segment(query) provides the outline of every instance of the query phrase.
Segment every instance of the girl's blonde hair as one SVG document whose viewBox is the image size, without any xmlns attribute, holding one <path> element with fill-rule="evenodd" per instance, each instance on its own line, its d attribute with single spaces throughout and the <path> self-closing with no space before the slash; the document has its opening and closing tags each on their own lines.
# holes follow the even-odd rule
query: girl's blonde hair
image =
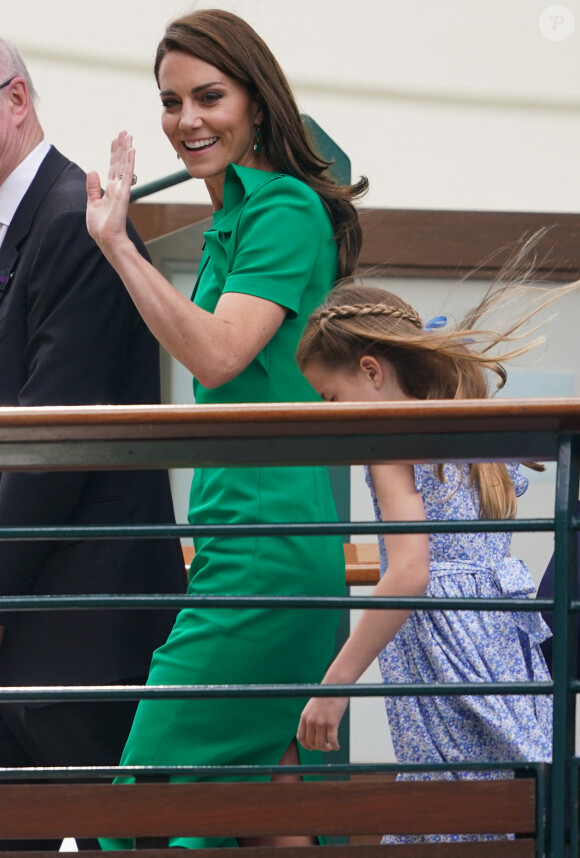
<svg viewBox="0 0 580 858">
<path fill-rule="evenodd" d="M 301 371 L 315 361 L 332 370 L 356 371 L 362 356 L 369 355 L 388 360 L 394 368 L 401 388 L 408 396 L 418 399 L 477 399 L 492 396 L 492 378 L 497 390 L 504 386 L 508 375 L 502 363 L 528 352 L 544 341 L 543 335 L 530 340 L 540 325 L 522 330 L 537 313 L 565 294 L 579 287 L 580 281 L 563 287 L 535 286 L 527 279 L 534 266 L 529 256 L 539 237 L 535 235 L 523 243 L 498 280 L 494 281 L 479 304 L 454 326 L 425 330 L 422 319 L 415 309 L 395 294 L 351 279 L 341 283 L 331 292 L 323 305 L 311 315 L 297 350 L 297 361 Z M 513 518 L 516 512 L 515 490 L 504 463 L 471 463 L 470 482 L 478 485 L 480 496 L 480 518 Z M 524 298 L 527 312 L 514 317 L 514 306 Z M 494 330 L 487 327 L 490 317 L 494 317 Z M 529 467 L 539 470 L 544 466 L 527 463 Z M 439 466 L 439 478 L 443 481 L 443 466 Z"/>
</svg>

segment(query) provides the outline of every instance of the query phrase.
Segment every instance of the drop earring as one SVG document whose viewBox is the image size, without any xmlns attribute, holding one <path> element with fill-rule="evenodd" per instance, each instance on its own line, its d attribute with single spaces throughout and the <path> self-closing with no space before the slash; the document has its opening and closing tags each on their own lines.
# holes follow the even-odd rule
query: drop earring
<svg viewBox="0 0 580 858">
<path fill-rule="evenodd" d="M 261 125 L 259 124 L 255 126 L 255 134 L 253 148 L 254 152 L 259 153 L 262 149 L 262 144 Z"/>
<path fill-rule="evenodd" d="M 181 157 L 179 153 L 176 153 L 177 160 L 181 160 Z"/>
</svg>

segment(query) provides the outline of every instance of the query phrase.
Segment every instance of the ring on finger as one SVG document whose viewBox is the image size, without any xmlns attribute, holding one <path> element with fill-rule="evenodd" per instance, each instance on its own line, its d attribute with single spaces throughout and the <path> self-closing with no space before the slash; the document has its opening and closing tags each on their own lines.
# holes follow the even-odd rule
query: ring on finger
<svg viewBox="0 0 580 858">
<path fill-rule="evenodd" d="M 133 174 L 131 180 L 131 185 L 133 186 L 137 184 L 138 178 L 136 174 Z M 117 176 L 117 180 L 120 181 L 123 179 L 124 174 L 120 174 Z"/>
</svg>

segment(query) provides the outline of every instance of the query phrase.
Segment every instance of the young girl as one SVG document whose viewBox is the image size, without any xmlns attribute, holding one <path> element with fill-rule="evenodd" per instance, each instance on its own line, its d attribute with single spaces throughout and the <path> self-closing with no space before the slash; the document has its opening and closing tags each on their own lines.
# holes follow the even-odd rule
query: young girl
<svg viewBox="0 0 580 858">
<path fill-rule="evenodd" d="M 371 287 L 347 283 L 335 289 L 322 307 L 311 316 L 298 349 L 298 364 L 312 385 L 326 401 L 366 401 L 481 398 L 488 396 L 488 376 L 495 373 L 502 387 L 507 373 L 488 350 L 526 336 L 513 333 L 541 307 L 537 308 L 503 334 L 474 329 L 484 314 L 501 306 L 508 290 L 494 289 L 457 329 L 426 330 L 418 313 L 395 294 Z M 538 613 L 456 611 L 428 610 L 367 610 L 325 675 L 323 684 L 354 684 L 378 653 L 384 683 L 551 681 L 538 644 L 551 634 Z M 385 703 L 397 761 L 404 763 L 509 760 L 551 760 L 551 700 L 548 695 L 492 696 L 386 697 Z M 525 564 L 510 555 L 510 533 L 391 534 L 379 537 L 382 577 L 374 592 L 376 596 L 493 597 L 527 597 L 535 591 Z M 517 497 L 527 489 L 527 480 L 516 465 L 486 463 L 451 465 L 375 464 L 366 469 L 377 520 L 467 520 L 514 517 Z M 306 749 L 337 750 L 337 729 L 349 698 L 311 698 L 301 716 L 297 737 Z M 507 777 L 505 771 L 400 775 L 404 779 Z M 515 357 L 536 344 L 514 345 L 501 359 Z M 425 837 L 383 837 L 386 842 L 417 842 Z M 451 835 L 428 837 L 436 840 L 480 838 Z M 562 292 L 546 297 L 543 289 L 542 308 Z"/>
</svg>

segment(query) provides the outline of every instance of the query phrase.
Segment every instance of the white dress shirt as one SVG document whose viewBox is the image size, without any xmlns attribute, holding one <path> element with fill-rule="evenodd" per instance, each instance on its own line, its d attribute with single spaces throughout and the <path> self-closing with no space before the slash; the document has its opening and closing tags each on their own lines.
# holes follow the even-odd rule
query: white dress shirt
<svg viewBox="0 0 580 858">
<path fill-rule="evenodd" d="M 37 173 L 50 148 L 50 144 L 43 139 L 13 171 L 0 187 L 0 247 L 8 228 L 16 211 Z"/>
</svg>

